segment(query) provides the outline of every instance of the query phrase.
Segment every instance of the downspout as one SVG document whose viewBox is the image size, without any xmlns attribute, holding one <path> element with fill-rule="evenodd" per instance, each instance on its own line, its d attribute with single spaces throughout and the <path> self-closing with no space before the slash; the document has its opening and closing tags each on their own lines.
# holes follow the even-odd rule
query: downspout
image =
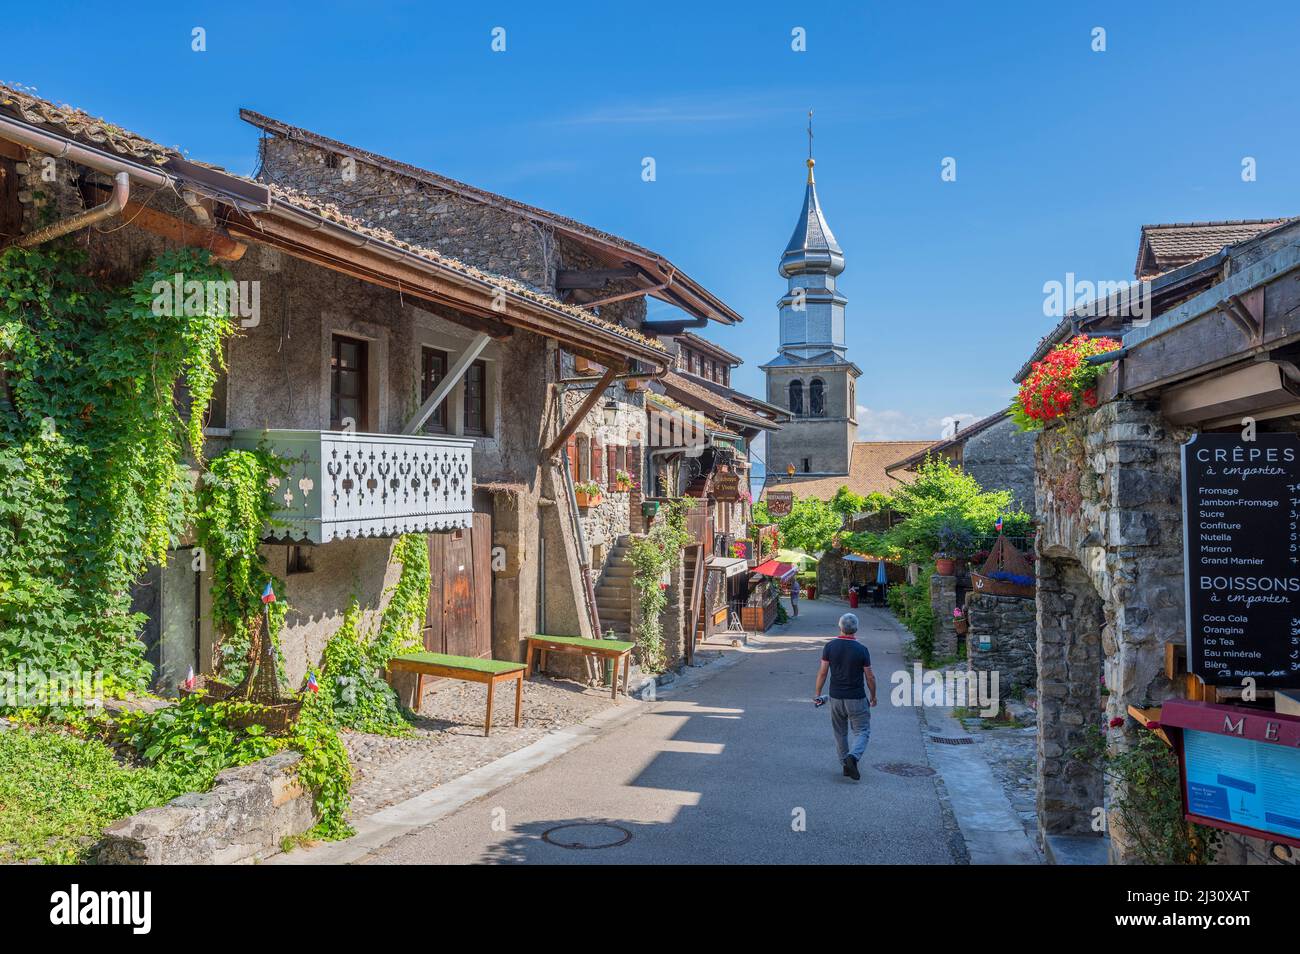
<svg viewBox="0 0 1300 954">
<path fill-rule="evenodd" d="M 130 174 L 124 171 L 115 174 L 113 192 L 107 201 L 97 206 L 22 236 L 16 240 L 15 244 L 21 247 L 30 248 L 93 225 L 121 214 L 126 205 L 130 195 Z"/>
</svg>

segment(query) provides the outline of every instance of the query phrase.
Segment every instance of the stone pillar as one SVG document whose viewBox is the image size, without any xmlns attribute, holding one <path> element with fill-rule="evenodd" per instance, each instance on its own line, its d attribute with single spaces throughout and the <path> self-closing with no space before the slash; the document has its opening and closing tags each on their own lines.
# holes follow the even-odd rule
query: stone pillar
<svg viewBox="0 0 1300 954">
<path fill-rule="evenodd" d="M 1002 698 L 1022 695 L 1023 689 L 1037 686 L 1036 642 L 1036 600 L 1028 598 L 971 593 L 966 599 L 966 614 L 969 624 L 967 639 L 967 660 L 970 671 L 997 672 L 999 692 Z M 982 648 L 987 641 L 988 649 Z"/>
<path fill-rule="evenodd" d="M 1076 759 L 1073 753 L 1086 744 L 1088 726 L 1099 726 L 1103 717 L 1101 694 L 1102 661 L 1101 632 L 1103 621 L 1101 601 L 1078 563 L 1042 557 L 1038 563 L 1037 620 L 1038 753 L 1037 807 L 1040 829 L 1046 834 L 1096 834 L 1092 827 L 1095 809 L 1103 807 L 1103 775 L 1092 763 Z"/>
<path fill-rule="evenodd" d="M 930 577 L 930 603 L 936 619 L 934 643 L 934 655 L 936 659 L 943 659 L 957 655 L 958 637 L 955 630 L 953 612 L 956 606 L 957 588 L 956 576 L 935 574 Z"/>
</svg>

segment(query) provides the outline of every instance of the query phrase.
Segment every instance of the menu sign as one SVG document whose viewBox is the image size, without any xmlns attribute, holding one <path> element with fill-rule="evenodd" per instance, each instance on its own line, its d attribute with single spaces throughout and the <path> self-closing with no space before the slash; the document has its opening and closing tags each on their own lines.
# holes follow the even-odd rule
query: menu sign
<svg viewBox="0 0 1300 954">
<path fill-rule="evenodd" d="M 1235 433 L 1196 434 L 1182 449 L 1185 574 L 1189 670 L 1211 685 L 1241 685 L 1244 678 L 1251 677 L 1260 689 L 1300 684 L 1300 437 L 1292 433 L 1259 433 L 1250 441 Z"/>
</svg>

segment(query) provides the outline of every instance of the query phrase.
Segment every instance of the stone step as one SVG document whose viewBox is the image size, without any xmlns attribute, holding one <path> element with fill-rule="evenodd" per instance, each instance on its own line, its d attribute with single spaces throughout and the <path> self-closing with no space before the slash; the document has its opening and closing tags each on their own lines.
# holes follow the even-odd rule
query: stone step
<svg viewBox="0 0 1300 954">
<path fill-rule="evenodd" d="M 621 605 L 629 605 L 632 599 L 632 592 L 630 588 L 616 587 L 604 585 L 596 586 L 596 597 L 598 604 Z"/>
</svg>

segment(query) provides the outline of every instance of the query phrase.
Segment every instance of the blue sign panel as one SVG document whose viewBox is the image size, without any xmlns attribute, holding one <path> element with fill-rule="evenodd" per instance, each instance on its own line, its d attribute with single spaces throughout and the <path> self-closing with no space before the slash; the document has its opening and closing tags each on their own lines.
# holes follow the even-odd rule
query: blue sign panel
<svg viewBox="0 0 1300 954">
<path fill-rule="evenodd" d="M 1189 813 L 1292 838 L 1300 838 L 1300 748 L 1189 729 L 1184 729 L 1183 740 Z"/>
</svg>

